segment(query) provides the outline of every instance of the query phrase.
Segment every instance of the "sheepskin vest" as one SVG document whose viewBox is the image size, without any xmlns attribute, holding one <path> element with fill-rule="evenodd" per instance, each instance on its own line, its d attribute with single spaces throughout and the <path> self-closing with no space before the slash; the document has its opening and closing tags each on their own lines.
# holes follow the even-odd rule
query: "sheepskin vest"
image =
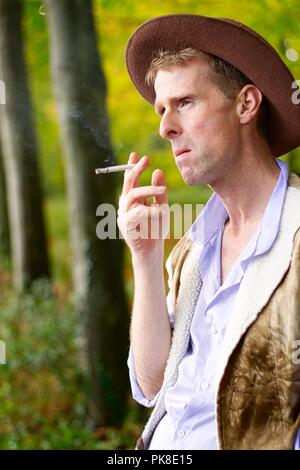
<svg viewBox="0 0 300 470">
<path fill-rule="evenodd" d="M 242 280 L 231 317 L 224 338 L 224 352 L 218 365 L 218 384 L 216 404 L 217 436 L 220 449 L 292 449 L 297 430 L 300 426 L 300 224 L 300 179 L 296 174 L 290 173 L 278 236 L 270 250 L 254 259 L 247 269 Z M 147 449 L 156 427 L 166 412 L 165 403 L 165 396 L 167 389 L 176 383 L 179 365 L 186 353 L 189 341 L 191 323 L 202 284 L 198 267 L 201 247 L 185 236 L 176 244 L 167 261 L 167 268 L 169 276 L 169 288 L 173 291 L 175 318 L 171 347 L 160 395 L 141 437 L 137 443 L 137 449 Z"/>
</svg>

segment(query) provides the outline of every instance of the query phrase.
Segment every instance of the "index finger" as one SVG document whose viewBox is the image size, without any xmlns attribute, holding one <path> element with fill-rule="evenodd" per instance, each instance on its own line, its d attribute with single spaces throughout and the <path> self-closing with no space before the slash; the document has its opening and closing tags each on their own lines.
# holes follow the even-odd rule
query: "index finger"
<svg viewBox="0 0 300 470">
<path fill-rule="evenodd" d="M 135 167 L 129 170 L 125 170 L 122 195 L 126 195 L 132 188 L 140 186 L 139 179 L 141 175 L 150 164 L 149 157 L 145 156 L 139 159 L 137 152 L 132 152 L 129 157 L 128 163 L 136 163 Z"/>
</svg>

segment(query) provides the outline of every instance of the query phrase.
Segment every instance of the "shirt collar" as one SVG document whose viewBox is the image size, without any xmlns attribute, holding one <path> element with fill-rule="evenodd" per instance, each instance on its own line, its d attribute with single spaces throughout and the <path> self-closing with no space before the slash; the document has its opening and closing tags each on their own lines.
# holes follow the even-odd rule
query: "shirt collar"
<svg viewBox="0 0 300 470">
<path fill-rule="evenodd" d="M 221 200 L 217 194 L 213 193 L 203 209 L 194 222 L 191 226 L 189 236 L 192 241 L 200 245 L 204 246 L 213 236 L 217 231 L 223 227 L 225 221 L 228 217 L 227 211 Z"/>
<path fill-rule="evenodd" d="M 277 159 L 275 160 L 281 170 L 276 184 L 263 215 L 257 234 L 258 239 L 256 244 L 255 255 L 263 254 L 266 251 L 271 248 L 278 234 L 280 224 L 282 211 L 284 203 L 288 182 L 289 171 L 288 166 L 285 162 Z"/>
</svg>

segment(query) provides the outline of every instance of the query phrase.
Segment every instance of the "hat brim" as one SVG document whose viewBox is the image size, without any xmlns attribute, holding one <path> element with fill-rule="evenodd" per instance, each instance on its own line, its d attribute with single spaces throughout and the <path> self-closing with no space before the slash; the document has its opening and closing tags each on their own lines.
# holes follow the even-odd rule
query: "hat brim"
<svg viewBox="0 0 300 470">
<path fill-rule="evenodd" d="M 295 91 L 295 79 L 275 49 L 257 33 L 239 22 L 227 19 L 185 14 L 173 14 L 154 18 L 142 24 L 129 39 L 126 50 L 126 63 L 129 74 L 136 88 L 146 100 L 153 104 L 155 99 L 155 92 L 153 87 L 145 84 L 145 76 L 153 59 L 157 54 L 159 50 L 168 50 L 175 51 L 189 47 L 218 56 L 235 66 L 259 88 L 267 100 L 269 108 L 269 144 L 273 155 L 277 157 L 290 151 L 300 145 L 300 104 L 293 103 L 292 95 Z"/>
</svg>

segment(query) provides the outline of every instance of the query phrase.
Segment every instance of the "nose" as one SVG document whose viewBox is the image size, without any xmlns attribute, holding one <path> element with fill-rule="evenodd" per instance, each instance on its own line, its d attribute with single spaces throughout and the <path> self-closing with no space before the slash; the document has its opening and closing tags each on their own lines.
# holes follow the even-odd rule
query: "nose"
<svg viewBox="0 0 300 470">
<path fill-rule="evenodd" d="M 181 127 L 179 122 L 178 119 L 173 112 L 165 112 L 161 118 L 159 132 L 162 138 L 170 140 L 181 133 Z"/>
</svg>

